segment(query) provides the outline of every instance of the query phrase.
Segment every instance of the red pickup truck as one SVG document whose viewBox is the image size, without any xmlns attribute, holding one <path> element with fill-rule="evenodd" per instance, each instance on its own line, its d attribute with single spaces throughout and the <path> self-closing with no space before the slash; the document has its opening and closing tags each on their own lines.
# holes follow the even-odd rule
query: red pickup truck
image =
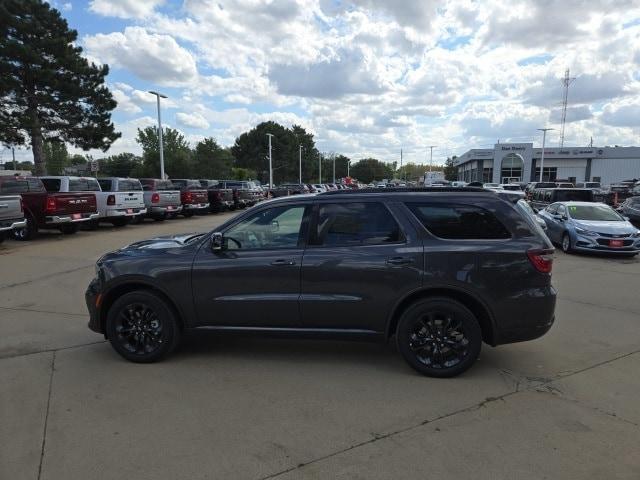
<svg viewBox="0 0 640 480">
<path fill-rule="evenodd" d="M 10 191 L 15 194 L 21 195 L 23 203 L 26 222 L 26 227 L 17 229 L 13 231 L 14 238 L 21 240 L 28 240 L 33 238 L 37 233 L 39 229 L 57 229 L 66 234 L 76 233 L 81 222 L 97 219 L 98 215 L 95 194 L 84 192 L 48 192 L 39 178 L 32 177 L 0 176 L 0 191 Z"/>
<path fill-rule="evenodd" d="M 188 179 L 172 179 L 171 181 L 174 186 L 179 189 L 181 193 L 182 215 L 189 218 L 195 214 L 201 214 L 207 212 L 210 206 L 207 189 L 203 188 L 198 180 Z"/>
</svg>

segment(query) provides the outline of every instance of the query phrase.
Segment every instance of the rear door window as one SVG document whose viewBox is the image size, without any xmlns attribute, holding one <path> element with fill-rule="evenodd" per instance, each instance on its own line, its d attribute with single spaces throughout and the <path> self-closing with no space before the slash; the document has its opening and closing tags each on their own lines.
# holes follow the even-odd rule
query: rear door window
<svg viewBox="0 0 640 480">
<path fill-rule="evenodd" d="M 61 187 L 61 180 L 59 179 L 43 178 L 42 180 L 41 178 L 43 185 L 44 183 L 45 189 L 49 192 L 59 192 Z"/>
<path fill-rule="evenodd" d="M 351 203 L 325 203 L 319 204 L 316 227 L 310 242 L 315 245 L 330 246 L 380 245 L 399 242 L 404 240 L 398 224 L 387 208 L 383 204 L 375 202 L 355 202 Z"/>
<path fill-rule="evenodd" d="M 97 180 L 93 178 L 70 178 L 69 181 L 69 192 L 92 191 L 101 191 L 100 186 Z"/>
<path fill-rule="evenodd" d="M 430 233 L 440 238 L 461 240 L 478 239 L 504 239 L 511 238 L 511 234 L 495 215 L 488 210 L 472 205 L 451 205 L 410 203 L 406 205 Z"/>
</svg>

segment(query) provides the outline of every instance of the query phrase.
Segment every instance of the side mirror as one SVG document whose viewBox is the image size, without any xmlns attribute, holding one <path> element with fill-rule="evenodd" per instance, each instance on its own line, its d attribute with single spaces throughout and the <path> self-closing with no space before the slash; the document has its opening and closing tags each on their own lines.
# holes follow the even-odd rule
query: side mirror
<svg viewBox="0 0 640 480">
<path fill-rule="evenodd" d="M 223 234 L 219 232 L 214 232 L 211 237 L 210 246 L 211 250 L 214 252 L 219 252 L 223 250 L 224 242 Z"/>
</svg>

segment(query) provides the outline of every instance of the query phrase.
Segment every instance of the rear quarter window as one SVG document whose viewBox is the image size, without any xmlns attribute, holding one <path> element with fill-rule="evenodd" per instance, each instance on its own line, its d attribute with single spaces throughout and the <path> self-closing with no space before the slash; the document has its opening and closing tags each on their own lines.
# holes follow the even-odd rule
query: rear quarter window
<svg viewBox="0 0 640 480">
<path fill-rule="evenodd" d="M 483 208 L 471 205 L 463 205 L 423 204 L 411 203 L 406 205 L 428 231 L 439 238 L 460 240 L 483 239 L 507 239 L 512 237 L 511 233 L 493 213 Z"/>
</svg>

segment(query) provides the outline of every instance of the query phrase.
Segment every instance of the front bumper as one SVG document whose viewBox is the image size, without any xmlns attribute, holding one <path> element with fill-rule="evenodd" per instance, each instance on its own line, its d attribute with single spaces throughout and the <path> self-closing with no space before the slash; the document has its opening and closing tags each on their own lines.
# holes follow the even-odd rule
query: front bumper
<svg viewBox="0 0 640 480">
<path fill-rule="evenodd" d="M 95 212 L 96 213 L 88 213 L 74 214 L 62 216 L 54 215 L 45 217 L 45 224 L 50 225 L 56 225 L 70 223 L 76 223 L 83 222 L 91 220 L 97 220 L 99 217 L 99 213 Z"/>
<path fill-rule="evenodd" d="M 640 237 L 607 237 L 600 235 L 594 236 L 577 234 L 573 247 L 574 250 L 582 252 L 599 252 L 617 254 L 627 254 L 640 253 Z M 611 246 L 611 241 L 623 242 L 621 246 Z"/>
<path fill-rule="evenodd" d="M 25 218 L 20 219 L 16 219 L 0 220 L 0 232 L 5 231 L 9 231 L 15 229 L 22 228 L 26 227 L 27 223 Z"/>
<path fill-rule="evenodd" d="M 100 313 L 97 303 L 100 294 L 99 287 L 99 280 L 95 277 L 89 285 L 85 293 L 85 300 L 89 313 L 89 320 L 88 325 L 89 329 L 95 332 L 105 334 L 101 324 Z"/>
</svg>

